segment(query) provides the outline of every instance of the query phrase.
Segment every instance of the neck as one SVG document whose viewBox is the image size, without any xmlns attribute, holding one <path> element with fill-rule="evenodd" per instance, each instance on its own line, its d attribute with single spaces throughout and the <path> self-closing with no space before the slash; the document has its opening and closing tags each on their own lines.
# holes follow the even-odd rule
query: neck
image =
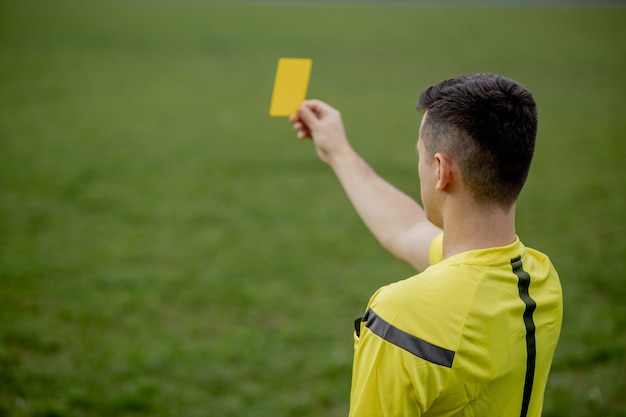
<svg viewBox="0 0 626 417">
<path fill-rule="evenodd" d="M 515 204 L 507 211 L 498 206 L 469 206 L 451 208 L 448 213 L 444 213 L 443 223 L 444 227 L 443 254 L 445 258 L 470 250 L 483 249 L 508 245 L 514 242 L 516 238 L 515 225 Z"/>
</svg>

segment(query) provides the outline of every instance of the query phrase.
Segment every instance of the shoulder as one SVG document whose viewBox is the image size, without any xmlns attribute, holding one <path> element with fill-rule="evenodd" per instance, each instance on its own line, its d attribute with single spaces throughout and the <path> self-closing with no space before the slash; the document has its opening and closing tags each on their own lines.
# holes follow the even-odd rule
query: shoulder
<svg viewBox="0 0 626 417">
<path fill-rule="evenodd" d="M 429 252 L 429 265 L 433 265 L 442 261 L 443 259 L 443 232 L 441 232 L 433 239 L 430 245 Z"/>
<path fill-rule="evenodd" d="M 483 274 L 482 270 L 470 264 L 457 263 L 444 261 L 430 266 L 421 273 L 385 286 L 379 289 L 370 300 L 370 306 L 382 309 L 391 309 L 395 311 L 424 311 L 422 310 L 433 311 L 454 309 L 459 304 L 454 301 L 458 299 L 467 299 L 468 292 L 479 283 Z"/>
<path fill-rule="evenodd" d="M 527 247 L 525 255 L 521 257 L 520 261 L 519 268 L 529 274 L 532 286 L 536 288 L 540 287 L 549 288 L 560 293 L 561 289 L 560 279 L 557 271 L 549 256 L 542 252 L 532 248 Z"/>
<path fill-rule="evenodd" d="M 537 267 L 535 268 L 548 270 L 553 273 L 556 273 L 556 271 L 552 262 L 552 261 L 548 255 L 538 250 L 526 246 L 526 263 L 530 266 Z"/>
<path fill-rule="evenodd" d="M 472 301 L 468 294 L 473 292 L 471 280 L 464 279 L 466 275 L 460 270 L 464 267 L 446 265 L 442 263 L 427 268 L 424 272 L 401 281 L 383 287 L 376 292 L 370 301 L 369 306 L 380 318 L 394 327 L 415 337 L 444 348 L 454 350 L 458 344 L 464 320 Z"/>
</svg>

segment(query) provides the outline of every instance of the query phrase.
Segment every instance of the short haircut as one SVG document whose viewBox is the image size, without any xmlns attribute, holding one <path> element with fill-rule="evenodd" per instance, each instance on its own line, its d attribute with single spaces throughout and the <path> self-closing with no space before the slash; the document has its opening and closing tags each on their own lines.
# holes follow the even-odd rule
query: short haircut
<svg viewBox="0 0 626 417">
<path fill-rule="evenodd" d="M 418 100 L 417 109 L 427 113 L 422 128 L 422 137 L 426 150 L 432 155 L 441 151 L 448 153 L 459 165 L 465 183 L 478 203 L 495 203 L 507 209 L 516 201 L 527 178 L 534 152 L 537 127 L 537 114 L 535 102 L 529 90 L 516 82 L 496 74 L 471 74 L 445 80 L 424 90 Z"/>
</svg>

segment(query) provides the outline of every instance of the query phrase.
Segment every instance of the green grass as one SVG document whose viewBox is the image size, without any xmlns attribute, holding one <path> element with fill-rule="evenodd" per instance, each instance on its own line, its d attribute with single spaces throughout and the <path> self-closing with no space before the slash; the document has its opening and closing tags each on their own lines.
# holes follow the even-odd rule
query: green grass
<svg viewBox="0 0 626 417">
<path fill-rule="evenodd" d="M 380 248 L 354 213 L 331 171 L 316 159 L 310 143 L 298 143 L 286 120 L 267 117 L 276 61 L 281 56 L 310 57 L 314 60 L 309 96 L 323 98 L 341 109 L 353 144 L 382 175 L 413 196 L 419 195 L 414 147 L 420 117 L 413 105 L 421 89 L 446 77 L 477 71 L 500 72 L 529 86 L 539 103 L 540 129 L 536 159 L 519 206 L 518 231 L 525 243 L 549 253 L 561 273 L 565 299 L 564 327 L 546 394 L 544 416 L 618 416 L 626 414 L 626 314 L 625 145 L 626 47 L 626 8 L 500 6 L 448 7 L 404 6 L 215 4 L 202 2 L 5 2 L 0 2 L 0 416 L 341 416 L 347 413 L 352 353 L 352 322 L 378 287 L 414 273 Z"/>
</svg>

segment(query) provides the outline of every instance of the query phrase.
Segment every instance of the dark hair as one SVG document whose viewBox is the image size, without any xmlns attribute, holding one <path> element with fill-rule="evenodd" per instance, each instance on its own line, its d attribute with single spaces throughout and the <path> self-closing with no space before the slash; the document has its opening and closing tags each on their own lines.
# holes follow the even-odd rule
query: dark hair
<svg viewBox="0 0 626 417">
<path fill-rule="evenodd" d="M 507 209 L 516 201 L 528 175 L 534 151 L 537 128 L 536 104 L 530 92 L 524 87 L 516 82 L 496 74 L 475 74 L 461 76 L 443 81 L 424 90 L 418 100 L 417 109 L 427 113 L 422 128 L 422 136 L 426 150 L 432 154 L 443 151 L 451 155 L 459 165 L 465 183 L 478 202 L 496 203 Z"/>
</svg>

